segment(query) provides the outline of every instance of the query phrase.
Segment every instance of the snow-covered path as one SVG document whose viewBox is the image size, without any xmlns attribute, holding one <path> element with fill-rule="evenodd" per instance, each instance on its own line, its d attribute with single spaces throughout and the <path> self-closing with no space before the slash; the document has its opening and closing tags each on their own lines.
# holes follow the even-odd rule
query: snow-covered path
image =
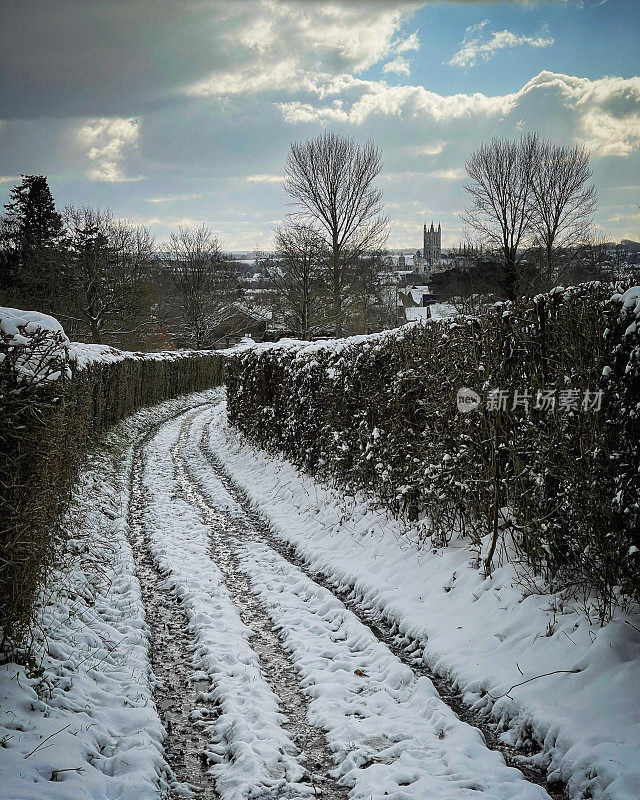
<svg viewBox="0 0 640 800">
<path fill-rule="evenodd" d="M 542 800 L 550 798 L 636 800 L 640 795 L 638 704 L 633 701 L 638 659 L 640 619 L 624 615 L 595 631 L 579 612 L 548 595 L 523 596 L 507 564 L 485 580 L 470 562 L 464 542 L 439 552 L 415 549 L 409 529 L 360 498 L 349 498 L 244 442 L 226 423 L 222 393 L 217 389 L 143 410 L 114 428 L 92 456 L 77 486 L 68 523 L 70 548 L 55 577 L 56 593 L 43 598 L 34 650 L 36 672 L 13 663 L 0 666 L 0 798 L 6 800 L 166 800 L 190 797 L 214 800 L 321 798 L 328 800 L 437 800 L 482 797 L 488 800 Z"/>
<path fill-rule="evenodd" d="M 205 457 L 206 427 L 213 414 L 209 405 L 160 426 L 135 459 L 132 501 L 139 539 L 164 579 L 163 590 L 178 601 L 191 641 L 182 645 L 185 659 L 193 647 L 192 677 L 203 688 L 193 709 L 183 708 L 170 696 L 185 690 L 185 679 L 156 687 L 156 696 L 165 699 L 164 719 L 171 721 L 167 753 L 177 778 L 193 783 L 200 797 L 219 796 L 222 800 L 255 797 L 391 798 L 413 800 L 477 797 L 506 800 L 541 800 L 549 794 L 506 763 L 501 753 L 488 749 L 479 730 L 460 720 L 438 694 L 431 681 L 402 662 L 338 597 L 276 551 L 229 489 L 211 457 Z M 173 739 L 182 735 L 189 718 L 205 736 L 206 759 L 198 775 L 193 775 L 194 758 L 175 758 Z M 199 740 L 183 743 L 192 753 Z M 139 573 L 146 602 L 145 576 Z"/>
</svg>

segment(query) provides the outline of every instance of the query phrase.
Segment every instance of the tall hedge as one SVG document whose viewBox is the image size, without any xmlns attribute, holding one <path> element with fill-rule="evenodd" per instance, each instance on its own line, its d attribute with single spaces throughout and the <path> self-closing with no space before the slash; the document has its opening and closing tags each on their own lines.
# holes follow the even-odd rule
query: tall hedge
<svg viewBox="0 0 640 800">
<path fill-rule="evenodd" d="M 230 422 L 262 448 L 285 455 L 298 466 L 351 492 L 361 491 L 398 515 L 417 522 L 436 546 L 445 546 L 454 533 L 462 533 L 479 553 L 488 572 L 503 557 L 523 562 L 554 586 L 596 601 L 601 619 L 607 618 L 616 602 L 640 598 L 639 468 L 640 464 L 640 339 L 637 326 L 640 303 L 633 291 L 611 297 L 611 287 L 589 284 L 495 307 L 481 317 L 457 317 L 384 334 L 324 343 L 285 342 L 257 346 L 229 359 L 227 377 Z M 455 401 L 461 387 L 473 388 L 483 400 L 477 410 L 460 414 Z M 508 407 L 495 410 L 486 403 L 491 389 L 507 391 Z M 571 408 L 574 391 L 582 404 L 586 389 L 594 406 L 602 390 L 600 411 Z M 553 393 L 556 408 L 535 407 L 539 390 Z M 521 393 L 514 409 L 514 390 Z"/>
<path fill-rule="evenodd" d="M 222 358 L 218 353 L 187 351 L 160 354 L 120 353 L 113 350 L 80 368 L 74 360 L 66 338 L 62 332 L 42 330 L 28 324 L 17 336 L 0 332 L 0 515 L 2 522 L 0 549 L 0 625 L 2 629 L 2 649 L 5 656 L 15 656 L 15 647 L 28 642 L 34 603 L 63 544 L 58 535 L 58 525 L 88 446 L 95 437 L 114 423 L 139 409 L 186 393 L 204 390 L 222 383 Z"/>
</svg>

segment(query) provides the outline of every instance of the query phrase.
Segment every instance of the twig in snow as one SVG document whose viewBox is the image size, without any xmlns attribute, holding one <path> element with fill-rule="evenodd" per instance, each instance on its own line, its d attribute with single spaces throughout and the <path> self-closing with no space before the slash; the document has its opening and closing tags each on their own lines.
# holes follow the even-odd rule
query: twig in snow
<svg viewBox="0 0 640 800">
<path fill-rule="evenodd" d="M 625 620 L 625 623 L 629 625 L 637 631 L 640 632 L 640 628 L 637 627 L 627 620 Z"/>
<path fill-rule="evenodd" d="M 56 735 L 60 733 L 70 727 L 70 723 L 59 730 L 51 734 L 39 743 L 31 752 L 24 756 L 25 760 L 29 757 L 34 753 L 47 741 Z"/>
<path fill-rule="evenodd" d="M 125 636 L 118 642 L 107 652 L 103 658 L 89 669 L 96 669 L 108 656 L 112 654 L 115 650 L 128 636 Z"/>
<path fill-rule="evenodd" d="M 82 772 L 85 769 L 82 767 L 75 768 L 68 768 L 53 770 L 51 778 L 52 781 L 57 781 L 57 775 L 64 772 L 70 771 L 74 771 L 78 773 Z"/>
<path fill-rule="evenodd" d="M 487 691 L 487 695 L 493 699 L 496 700 L 509 695 L 509 692 L 516 687 L 526 684 L 539 678 L 562 673 L 578 673 L 582 671 L 581 669 L 576 668 L 568 670 L 557 670 L 535 676 L 526 680 L 513 685 L 503 694 L 496 696 Z"/>
<path fill-rule="evenodd" d="M 105 660 L 121 643 L 127 637 L 125 636 L 108 650 L 106 654 L 98 663 L 89 669 L 93 669 Z M 94 655 L 94 651 L 92 651 L 76 665 L 76 670 L 92 656 Z"/>
</svg>

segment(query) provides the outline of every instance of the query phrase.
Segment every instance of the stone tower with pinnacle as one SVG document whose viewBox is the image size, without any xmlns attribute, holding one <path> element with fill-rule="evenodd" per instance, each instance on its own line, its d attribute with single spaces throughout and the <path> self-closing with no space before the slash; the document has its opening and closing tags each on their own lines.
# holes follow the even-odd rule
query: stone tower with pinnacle
<svg viewBox="0 0 640 800">
<path fill-rule="evenodd" d="M 434 229 L 433 221 L 429 230 L 425 222 L 423 230 L 423 255 L 425 270 L 431 271 L 434 266 L 440 262 L 441 256 L 441 226 L 439 222 L 437 229 Z"/>
</svg>

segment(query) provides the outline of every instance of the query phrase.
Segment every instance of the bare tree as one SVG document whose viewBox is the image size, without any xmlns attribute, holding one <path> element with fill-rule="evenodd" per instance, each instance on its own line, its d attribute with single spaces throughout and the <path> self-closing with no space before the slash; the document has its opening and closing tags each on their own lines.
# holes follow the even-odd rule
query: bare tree
<svg viewBox="0 0 640 800">
<path fill-rule="evenodd" d="M 167 322 L 167 327 L 186 343 L 195 349 L 201 349 L 212 346 L 219 337 L 220 332 L 232 317 L 232 303 L 235 297 L 236 285 L 235 275 L 222 254 L 219 240 L 213 231 L 203 224 L 196 228 L 179 228 L 178 232 L 172 232 L 168 246 L 169 255 L 167 261 L 171 273 L 173 286 L 177 293 L 181 313 Z"/>
<path fill-rule="evenodd" d="M 490 248 L 499 253 L 503 264 L 503 290 L 507 298 L 515 299 L 519 263 L 523 254 L 523 247 L 531 230 L 534 207 L 532 203 L 533 182 L 538 148 L 538 136 L 529 134 L 516 141 L 505 139 L 493 139 L 490 144 L 484 143 L 472 153 L 465 166 L 470 182 L 464 186 L 472 201 L 471 207 L 463 216 L 463 220 L 480 238 Z"/>
<path fill-rule="evenodd" d="M 336 335 L 342 335 L 350 286 L 350 267 L 364 253 L 381 248 L 386 238 L 388 219 L 383 213 L 381 192 L 372 183 L 382 169 L 381 155 L 376 145 L 371 140 L 361 147 L 352 140 L 330 132 L 305 142 L 292 144 L 285 166 L 285 189 L 295 209 L 294 215 L 301 221 L 312 225 L 321 231 L 329 254 L 328 269 L 333 321 Z"/>
<path fill-rule="evenodd" d="M 540 248 L 543 257 L 542 278 L 544 288 L 549 289 L 562 277 L 561 254 L 585 240 L 590 231 L 596 206 L 596 190 L 594 185 L 588 183 L 593 173 L 589 165 L 589 152 L 582 144 L 571 147 L 555 145 L 545 139 L 537 143 L 537 154 L 533 172 L 532 191 L 532 226 L 534 237 L 534 245 Z"/>
<path fill-rule="evenodd" d="M 631 260 L 622 243 L 616 243 L 609 240 L 604 236 L 591 233 L 580 242 L 573 250 L 573 257 L 568 275 L 568 280 L 575 283 L 595 280 L 602 281 L 624 281 L 633 277 L 633 268 Z"/>
<path fill-rule="evenodd" d="M 276 293 L 277 302 L 282 308 L 285 320 L 295 334 L 302 339 L 308 340 L 317 329 L 319 300 L 323 291 L 324 265 L 323 241 L 317 230 L 311 226 L 296 223 L 278 228 L 275 233 L 276 261 L 268 264 L 263 264 L 267 276 Z"/>
<path fill-rule="evenodd" d="M 154 240 L 147 228 L 114 219 L 110 209 L 66 207 L 63 214 L 68 246 L 61 275 L 60 297 L 61 315 L 70 328 L 80 331 L 88 327 L 93 343 L 102 343 L 107 339 L 119 341 L 124 336 L 134 332 L 148 311 L 150 303 L 150 286 L 148 277 L 153 258 Z"/>
<path fill-rule="evenodd" d="M 385 282 L 385 274 L 393 267 L 390 255 L 384 251 L 374 251 L 359 257 L 352 266 L 352 285 L 354 290 L 353 311 L 351 318 L 351 328 L 350 333 L 370 333 L 395 326 L 397 312 L 395 291 L 389 291 L 389 287 Z"/>
</svg>

